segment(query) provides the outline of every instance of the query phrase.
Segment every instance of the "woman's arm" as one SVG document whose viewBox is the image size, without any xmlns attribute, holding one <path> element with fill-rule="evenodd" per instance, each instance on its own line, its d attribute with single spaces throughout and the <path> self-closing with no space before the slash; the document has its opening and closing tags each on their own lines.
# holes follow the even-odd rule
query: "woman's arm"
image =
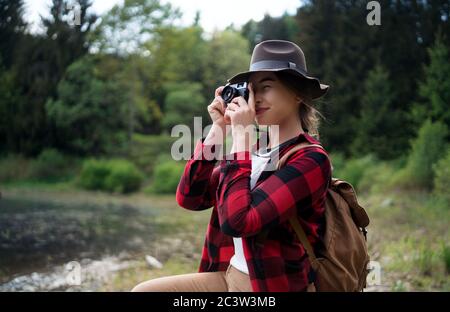
<svg viewBox="0 0 450 312">
<path fill-rule="evenodd" d="M 223 138 L 225 135 L 225 128 L 213 124 L 213 125 L 207 137 L 200 139 L 197 143 L 193 154 L 186 164 L 183 175 L 182 175 L 176 191 L 176 200 L 181 207 L 191 210 L 203 210 L 214 206 L 216 201 L 216 192 L 218 184 L 220 166 L 214 167 L 217 160 L 214 157 L 214 153 L 221 152 L 223 144 Z"/>
<path fill-rule="evenodd" d="M 285 166 L 275 172 L 257 187 L 250 191 L 251 161 L 249 151 L 234 152 L 233 159 L 221 161 L 218 191 L 218 210 L 221 229 L 224 233 L 236 237 L 241 237 L 254 235 L 268 228 L 286 221 L 291 217 L 296 215 L 297 209 L 312 209 L 312 205 L 326 193 L 331 173 L 331 168 L 328 158 L 322 151 L 296 152 L 290 159 Z M 309 213 L 314 214 L 314 210 Z"/>
</svg>

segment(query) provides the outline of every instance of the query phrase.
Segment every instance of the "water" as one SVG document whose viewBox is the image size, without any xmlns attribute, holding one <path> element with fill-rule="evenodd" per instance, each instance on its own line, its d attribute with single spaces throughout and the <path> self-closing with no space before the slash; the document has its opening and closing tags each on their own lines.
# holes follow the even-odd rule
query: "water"
<svg viewBox="0 0 450 312">
<path fill-rule="evenodd" d="M 130 265 L 131 254 L 140 252 L 146 247 L 145 241 L 153 237 L 156 230 L 154 224 L 155 212 L 150 209 L 145 209 L 131 204 L 109 201 L 97 202 L 87 201 L 76 198 L 69 200 L 29 199 L 16 196 L 4 195 L 0 202 L 0 291 L 11 290 L 55 290 L 68 289 L 64 282 L 67 273 L 65 267 L 68 262 L 75 261 L 82 264 L 86 280 L 101 282 L 103 274 Z M 97 279 L 91 274 L 98 274 Z M 95 289 L 95 285 L 89 288 Z"/>
</svg>

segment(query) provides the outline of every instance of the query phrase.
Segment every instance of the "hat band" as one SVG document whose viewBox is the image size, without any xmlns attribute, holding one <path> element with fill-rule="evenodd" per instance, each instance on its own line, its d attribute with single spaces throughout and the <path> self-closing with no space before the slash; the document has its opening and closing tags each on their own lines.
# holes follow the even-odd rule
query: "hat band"
<svg viewBox="0 0 450 312">
<path fill-rule="evenodd" d="M 282 61 L 268 60 L 264 60 L 266 61 L 259 61 L 254 63 L 250 65 L 250 71 L 257 71 L 267 69 L 292 69 L 297 71 L 304 75 L 307 75 L 306 71 L 298 67 L 297 66 L 296 64 L 292 62 Z"/>
</svg>

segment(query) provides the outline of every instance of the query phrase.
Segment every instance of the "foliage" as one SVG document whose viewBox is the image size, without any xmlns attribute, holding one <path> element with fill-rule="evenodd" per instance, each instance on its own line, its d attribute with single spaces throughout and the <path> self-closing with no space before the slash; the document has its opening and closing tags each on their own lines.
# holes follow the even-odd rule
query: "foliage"
<svg viewBox="0 0 450 312">
<path fill-rule="evenodd" d="M 2 39 L 0 53 L 0 155 L 19 154 L 36 157 L 45 149 L 54 148 L 68 155 L 95 155 L 104 154 L 125 156 L 133 153 L 133 137 L 135 133 L 154 136 L 164 134 L 175 124 L 192 124 L 193 116 L 203 116 L 203 127 L 210 121 L 206 108 L 213 98 L 214 90 L 235 73 L 247 70 L 252 48 L 263 39 L 284 39 L 296 42 L 305 53 L 308 74 L 331 86 L 328 94 L 314 103 L 326 118 L 320 128 L 322 144 L 346 158 L 359 158 L 371 154 L 382 160 L 406 159 L 411 140 L 426 118 L 450 126 L 448 107 L 450 67 L 448 63 L 450 34 L 448 4 L 444 1 L 424 1 L 420 2 L 380 0 L 383 27 L 367 26 L 367 1 L 357 0 L 311 0 L 300 3 L 296 15 L 285 14 L 280 17 L 265 16 L 261 21 L 251 20 L 240 29 L 232 27 L 210 34 L 203 31 L 198 14 L 191 25 L 180 26 L 176 24 L 181 15 L 178 9 L 158 0 L 128 0 L 116 5 L 99 19 L 89 12 L 93 1 L 79 1 L 83 25 L 73 26 L 70 22 L 69 0 L 52 0 L 48 14 L 42 18 L 42 32 L 34 33 L 24 21 L 24 1 L 0 1 L 0 35 Z M 153 159 L 146 168 L 153 167 Z M 444 141 L 449 142 L 449 134 Z"/>
<path fill-rule="evenodd" d="M 97 155 L 106 151 L 109 145 L 114 145 L 119 131 L 125 128 L 123 118 L 125 109 L 121 91 L 113 81 L 100 79 L 96 71 L 96 60 L 89 56 L 76 62 L 69 67 L 65 76 L 58 86 L 58 98 L 49 100 L 46 105 L 48 117 L 55 125 L 63 148 L 73 153 Z"/>
<path fill-rule="evenodd" d="M 6 183 L 10 182 L 24 179 L 29 178 L 29 167 L 30 161 L 23 156 L 19 155 L 10 154 L 0 158 L 0 183 Z"/>
<path fill-rule="evenodd" d="M 139 189 L 144 177 L 135 166 L 134 164 L 126 160 L 120 159 L 103 160 L 93 159 L 88 159 L 83 164 L 78 180 L 78 184 L 83 188 L 90 190 L 102 190 L 112 192 L 127 193 L 135 191 Z"/>
<path fill-rule="evenodd" d="M 203 96 L 209 100 L 212 100 L 214 96 L 214 92 L 217 87 L 225 84 L 227 80 L 237 73 L 247 69 L 250 61 L 250 55 L 247 51 L 249 50 L 249 43 L 238 33 L 230 30 L 226 30 L 221 32 L 214 32 L 208 43 L 205 58 L 205 70 L 203 76 L 203 83 L 205 87 L 203 91 Z"/>
<path fill-rule="evenodd" d="M 380 159 L 390 159 L 399 154 L 397 137 L 393 134 L 396 132 L 397 122 L 402 113 L 394 108 L 392 104 L 395 96 L 393 89 L 390 83 L 388 72 L 382 66 L 378 65 L 369 72 L 364 86 L 365 90 L 361 100 L 361 110 L 357 125 L 357 135 L 352 144 L 352 155 L 364 155 L 369 153 L 373 153 Z"/>
<path fill-rule="evenodd" d="M 72 163 L 69 159 L 55 149 L 44 149 L 39 155 L 36 159 L 32 162 L 30 170 L 30 175 L 33 179 L 40 180 L 58 180 L 66 177 L 67 174 L 71 167 Z"/>
<path fill-rule="evenodd" d="M 50 16 L 42 19 L 43 29 L 43 34 L 36 35 L 30 34 L 18 19 L 24 13 L 20 3 L 11 5 L 11 1 L 0 1 L 0 12 L 7 11 L 6 27 L 5 42 L 8 47 L 4 50 L 13 53 L 13 64 L 7 64 L 6 68 L 13 79 L 10 84 L 10 94 L 14 94 L 14 101 L 0 101 L 0 111 L 7 111 L 6 135 L 7 151 L 35 156 L 45 147 L 59 145 L 55 140 L 55 130 L 52 124 L 47 121 L 45 108 L 45 104 L 48 98 L 56 95 L 56 88 L 67 67 L 74 61 L 87 53 L 89 46 L 86 37 L 97 17 L 86 13 L 92 2 L 86 0 L 78 1 L 82 18 L 82 25 L 73 28 L 69 23 L 68 1 L 62 0 L 53 0 L 50 9 Z M 9 27 L 15 31 L 8 31 Z M 9 20 L 12 24 L 8 25 Z M 14 50 L 10 50 L 14 46 Z"/>
<path fill-rule="evenodd" d="M 406 167 L 397 173 L 396 177 L 394 177 L 394 182 L 399 184 L 400 186 L 416 188 L 414 187 L 424 188 L 430 190 L 432 189 L 434 176 L 433 171 L 433 164 L 439 161 L 445 154 L 447 143 L 445 140 L 448 132 L 448 127 L 440 122 L 431 122 L 428 118 L 419 130 L 417 138 L 411 141 L 412 146 L 411 151 L 408 156 Z"/>
<path fill-rule="evenodd" d="M 181 177 L 184 170 L 184 164 L 182 163 L 171 160 L 167 160 L 159 163 L 155 168 L 153 178 L 153 182 L 151 186 L 147 191 L 150 193 L 165 194 L 165 193 L 174 194 L 176 190 Z"/>
<path fill-rule="evenodd" d="M 353 185 L 356 190 L 360 190 L 360 183 L 364 176 L 365 172 L 369 170 L 369 168 L 374 167 L 376 162 L 376 158 L 371 154 L 369 154 L 363 157 L 352 159 L 347 159 L 345 162 L 343 167 L 337 169 L 333 175 L 333 177 L 339 178 L 347 181 Z"/>
<path fill-rule="evenodd" d="M 264 18 L 260 21 L 254 21 L 253 19 L 242 26 L 241 33 L 247 40 L 250 44 L 250 53 L 256 44 L 264 40 L 277 39 L 295 41 L 299 31 L 299 28 L 294 17 L 286 13 L 285 13 L 280 17 L 272 17 L 268 14 L 265 14 Z"/>
<path fill-rule="evenodd" d="M 421 64 L 427 63 L 426 48 L 430 46 L 440 29 L 448 47 L 450 35 L 448 4 L 438 1 L 427 2 L 380 0 L 382 26 L 369 26 L 366 22 L 367 12 L 367 1 L 358 0 L 346 1 L 309 0 L 298 9 L 296 17 L 300 33 L 296 40 L 305 52 L 309 72 L 331 86 L 327 96 L 317 102 L 318 107 L 324 114 L 327 119 L 321 128 L 321 136 L 325 145 L 343 152 L 349 157 L 352 153 L 352 141 L 358 139 L 360 119 L 365 92 L 364 81 L 377 64 L 389 71 L 389 81 L 396 94 L 390 105 L 391 109 L 383 116 L 383 120 L 389 120 L 389 130 L 394 129 L 395 132 L 389 133 L 389 143 L 392 148 L 389 158 L 402 156 L 409 149 L 409 139 L 413 137 L 418 125 L 410 122 L 408 115 L 413 101 L 417 99 L 418 81 L 423 75 Z M 361 155 L 351 155 L 357 158 Z"/>
<path fill-rule="evenodd" d="M 172 144 L 178 139 L 167 135 L 148 135 L 134 134 L 128 158 L 139 167 L 139 169 L 149 176 L 152 176 L 156 165 L 161 154 L 166 154 L 170 153 Z"/>
<path fill-rule="evenodd" d="M 26 29 L 26 23 L 24 20 L 23 16 L 25 8 L 25 4 L 23 0 L 16 1 L 4 0 L 0 0 L 0 61 L 1 59 L 4 65 L 8 70 L 15 61 L 14 56 L 15 51 L 20 41 L 19 39 Z"/>
<path fill-rule="evenodd" d="M 126 0 L 121 4 L 117 4 L 103 16 L 100 24 L 90 35 L 90 40 L 95 47 L 104 53 L 108 53 L 120 55 L 124 55 L 144 52 L 146 48 L 143 48 L 145 42 L 152 38 L 155 32 L 161 27 L 172 24 L 180 15 L 180 12 L 169 4 L 163 4 L 158 0 Z"/>
<path fill-rule="evenodd" d="M 70 181 L 75 176 L 79 166 L 79 160 L 72 156 L 63 154 L 57 150 L 49 148 L 50 149 L 45 149 L 35 158 L 25 158 L 23 155 L 11 154 L 5 156 L 0 159 L 0 183 L 37 183 L 42 182 L 46 183 L 65 182 Z"/>
<path fill-rule="evenodd" d="M 447 148 L 447 151 L 444 157 L 436 163 L 432 165 L 433 169 L 434 176 L 434 180 L 433 193 L 438 197 L 445 199 L 450 206 L 450 194 L 449 190 L 450 180 L 450 148 Z"/>
<path fill-rule="evenodd" d="M 168 93 L 165 100 L 165 113 L 163 121 L 163 124 L 165 128 L 169 133 L 173 126 L 178 125 L 186 125 L 193 129 L 193 116 L 201 116 L 205 117 L 205 112 L 206 102 L 201 93 L 202 86 L 197 83 L 186 83 L 184 84 L 174 85 Z"/>
<path fill-rule="evenodd" d="M 442 37 L 438 36 L 433 46 L 427 49 L 430 61 L 428 65 L 424 68 L 425 75 L 423 81 L 420 82 L 419 87 L 419 94 L 422 100 L 416 103 L 415 103 L 411 111 L 412 118 L 418 123 L 429 117 L 432 121 L 441 121 L 450 126 L 450 112 L 449 108 L 450 98 L 450 62 L 449 64 L 450 54 L 448 46 L 444 41 Z"/>
</svg>

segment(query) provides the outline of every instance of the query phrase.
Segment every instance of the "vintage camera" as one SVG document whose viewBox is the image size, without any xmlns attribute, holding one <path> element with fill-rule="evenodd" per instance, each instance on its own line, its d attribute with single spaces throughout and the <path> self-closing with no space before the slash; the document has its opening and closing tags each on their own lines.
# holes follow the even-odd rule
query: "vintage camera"
<svg viewBox="0 0 450 312">
<path fill-rule="evenodd" d="M 231 84 L 226 85 L 222 91 L 221 95 L 222 99 L 226 102 L 224 103 L 227 104 L 231 102 L 233 98 L 241 96 L 248 102 L 249 96 L 248 82 L 241 82 L 241 83 Z"/>
</svg>

